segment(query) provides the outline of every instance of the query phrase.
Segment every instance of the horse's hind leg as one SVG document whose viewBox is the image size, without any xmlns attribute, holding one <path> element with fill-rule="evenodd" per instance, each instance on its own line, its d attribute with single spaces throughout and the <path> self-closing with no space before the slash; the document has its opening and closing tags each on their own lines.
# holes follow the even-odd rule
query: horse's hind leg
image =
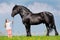
<svg viewBox="0 0 60 40">
<path fill-rule="evenodd" d="M 30 25 L 28 24 L 25 25 L 26 28 L 27 36 L 31 36 L 30 27 Z"/>
<path fill-rule="evenodd" d="M 49 36 L 49 34 L 52 30 L 52 25 L 50 24 L 46 24 L 47 32 L 47 34 L 45 35 Z"/>
<path fill-rule="evenodd" d="M 46 24 L 47 32 L 47 34 L 45 35 L 49 36 L 49 25 Z"/>
<path fill-rule="evenodd" d="M 55 35 L 58 35 L 58 32 L 57 32 L 55 24 L 54 23 L 53 28 L 55 31 Z"/>
</svg>

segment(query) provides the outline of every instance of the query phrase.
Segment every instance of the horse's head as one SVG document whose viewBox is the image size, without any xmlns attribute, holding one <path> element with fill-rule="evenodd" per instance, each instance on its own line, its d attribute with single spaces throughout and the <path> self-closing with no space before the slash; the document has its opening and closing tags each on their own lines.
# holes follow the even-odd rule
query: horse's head
<svg viewBox="0 0 60 40">
<path fill-rule="evenodd" d="M 20 13 L 21 9 L 22 8 L 18 5 L 15 5 L 12 10 L 12 12 L 11 16 L 13 17 L 19 13 Z"/>
</svg>

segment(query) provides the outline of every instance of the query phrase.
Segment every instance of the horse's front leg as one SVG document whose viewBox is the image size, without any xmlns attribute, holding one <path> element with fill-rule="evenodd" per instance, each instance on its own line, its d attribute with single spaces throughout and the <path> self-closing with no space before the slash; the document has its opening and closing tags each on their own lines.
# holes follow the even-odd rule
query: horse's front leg
<svg viewBox="0 0 60 40">
<path fill-rule="evenodd" d="M 49 28 L 47 26 L 47 34 L 45 35 L 49 36 Z"/>
<path fill-rule="evenodd" d="M 31 29 L 30 31 L 30 25 L 29 24 L 25 24 L 26 32 L 27 32 L 27 36 L 31 36 L 31 31 L 30 33 Z"/>
</svg>

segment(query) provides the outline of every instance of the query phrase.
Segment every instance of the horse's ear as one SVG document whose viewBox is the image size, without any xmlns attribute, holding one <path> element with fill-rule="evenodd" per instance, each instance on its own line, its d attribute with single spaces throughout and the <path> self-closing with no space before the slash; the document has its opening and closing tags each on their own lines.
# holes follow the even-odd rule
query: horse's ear
<svg viewBox="0 0 60 40">
<path fill-rule="evenodd" d="M 16 8 L 18 5 L 15 5 Z"/>
<path fill-rule="evenodd" d="M 15 5 L 14 9 L 15 8 L 18 8 L 20 11 L 22 9 L 20 5 Z"/>
</svg>

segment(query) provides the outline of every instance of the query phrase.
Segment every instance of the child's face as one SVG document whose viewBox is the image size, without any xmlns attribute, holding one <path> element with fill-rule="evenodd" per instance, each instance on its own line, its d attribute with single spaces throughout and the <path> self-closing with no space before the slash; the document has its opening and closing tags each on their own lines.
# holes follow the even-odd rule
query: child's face
<svg viewBox="0 0 60 40">
<path fill-rule="evenodd" d="M 8 22 L 9 22 L 8 18 L 7 21 Z"/>
</svg>

